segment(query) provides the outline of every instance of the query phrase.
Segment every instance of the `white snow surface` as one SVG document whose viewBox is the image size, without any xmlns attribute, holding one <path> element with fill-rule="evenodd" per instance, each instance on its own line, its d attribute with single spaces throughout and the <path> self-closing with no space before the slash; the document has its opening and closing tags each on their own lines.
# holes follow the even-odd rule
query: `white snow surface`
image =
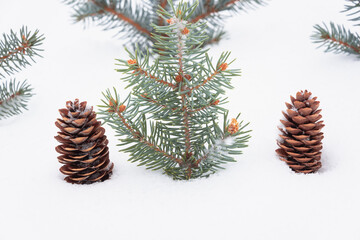
<svg viewBox="0 0 360 240">
<path fill-rule="evenodd" d="M 78 98 L 94 106 L 101 104 L 102 91 L 115 86 L 124 99 L 128 91 L 120 80 L 121 74 L 114 71 L 115 58 L 129 59 L 120 40 L 112 37 L 116 32 L 104 32 L 98 27 L 83 28 L 83 24 L 72 24 L 70 8 L 59 1 L 39 0 L 34 0 L 0 1 L 0 32 L 8 33 L 12 27 L 15 31 L 25 24 L 31 29 L 38 28 L 45 36 L 43 58 L 37 58 L 37 63 L 14 76 L 19 80 L 27 79 L 37 92 L 29 104 L 29 112 L 0 122 L 0 158 L 1 164 L 0 185 L 0 239 L 5 240 L 118 239 L 131 240 L 193 240 L 197 239 L 232 240 L 313 240 L 360 240 L 359 218 L 360 214 L 360 161 L 358 156 L 360 107 L 358 106 L 360 62 L 353 57 L 323 53 L 323 49 L 317 49 L 310 39 L 314 24 L 332 21 L 351 27 L 345 15 L 340 12 L 345 4 L 344 0 L 305 0 L 301 1 L 271 0 L 267 6 L 235 16 L 225 22 L 229 37 L 211 49 L 210 55 L 217 58 L 222 51 L 232 50 L 232 58 L 238 59 L 228 68 L 242 68 L 242 76 L 233 79 L 234 89 L 228 91 L 230 118 L 242 112 L 241 119 L 251 122 L 252 138 L 237 163 L 227 165 L 227 169 L 208 178 L 189 181 L 175 181 L 159 172 L 148 171 L 127 161 L 128 155 L 118 152 L 116 136 L 109 126 L 105 126 L 109 144 L 111 161 L 115 163 L 112 179 L 101 183 L 83 186 L 67 184 L 63 179 L 55 150 L 58 144 L 54 138 L 58 130 L 54 123 L 59 116 L 58 109 L 65 107 L 66 101 Z M 275 154 L 279 121 L 282 117 L 281 111 L 286 109 L 284 102 L 289 100 L 289 95 L 307 89 L 320 99 L 325 126 L 324 131 L 323 167 L 317 174 L 303 175 L 292 172 Z"/>
</svg>

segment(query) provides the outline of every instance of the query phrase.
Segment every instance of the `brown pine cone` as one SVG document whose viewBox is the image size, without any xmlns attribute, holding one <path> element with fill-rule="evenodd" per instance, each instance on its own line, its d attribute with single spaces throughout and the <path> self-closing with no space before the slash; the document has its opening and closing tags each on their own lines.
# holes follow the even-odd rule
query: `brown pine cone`
<svg viewBox="0 0 360 240">
<path fill-rule="evenodd" d="M 321 153 L 322 145 L 321 141 L 324 137 L 321 130 L 324 126 L 323 121 L 319 121 L 322 116 L 320 113 L 322 109 L 318 109 L 320 101 L 316 101 L 317 97 L 311 97 L 311 93 L 306 90 L 297 93 L 295 98 L 291 96 L 290 97 L 292 104 L 286 103 L 288 109 L 282 114 L 285 116 L 285 120 L 280 120 L 284 127 L 284 129 L 279 127 L 282 134 L 280 134 L 281 140 L 277 142 L 280 148 L 276 150 L 277 154 L 279 155 L 281 160 L 285 161 L 293 171 L 304 173 L 313 173 L 320 169 L 321 165 Z"/>
<path fill-rule="evenodd" d="M 56 147 L 56 151 L 61 154 L 58 158 L 59 162 L 65 165 L 60 168 L 60 170 L 63 174 L 68 175 L 65 179 L 67 182 L 81 184 L 88 184 L 108 179 L 112 175 L 113 163 L 110 163 L 109 156 L 108 141 L 105 135 L 105 129 L 101 126 L 101 122 L 96 120 L 96 114 L 93 110 L 93 107 L 88 107 L 86 102 L 79 103 L 78 98 L 74 102 L 68 101 L 65 108 L 59 110 L 62 119 L 57 119 L 56 126 L 61 130 L 55 138 L 57 140 L 62 144 Z"/>
</svg>

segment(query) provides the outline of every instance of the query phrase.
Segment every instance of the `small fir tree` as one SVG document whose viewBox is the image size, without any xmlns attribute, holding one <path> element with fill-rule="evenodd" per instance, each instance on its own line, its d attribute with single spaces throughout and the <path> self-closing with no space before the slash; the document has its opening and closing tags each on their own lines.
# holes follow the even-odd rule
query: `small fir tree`
<svg viewBox="0 0 360 240">
<path fill-rule="evenodd" d="M 344 26 L 335 24 L 336 23 L 331 22 L 329 28 L 326 24 L 320 25 L 315 25 L 314 27 L 316 31 L 312 37 L 315 43 L 322 44 L 319 46 L 326 46 L 325 52 L 344 53 L 354 55 L 360 58 L 360 37 L 358 34 L 346 29 Z M 356 22 L 355 26 L 360 26 L 360 0 L 347 0 L 348 4 L 346 5 L 343 12 L 347 12 L 350 20 Z"/>
<path fill-rule="evenodd" d="M 41 51 L 37 46 L 41 45 L 44 38 L 37 30 L 33 33 L 29 32 L 25 26 L 20 29 L 19 35 L 11 30 L 9 35 L 3 33 L 3 38 L 0 42 L 0 120 L 21 113 L 24 108 L 25 110 L 29 99 L 33 94 L 30 85 L 28 85 L 26 81 L 19 82 L 14 79 L 6 81 L 6 75 L 11 75 L 25 67 L 33 61 L 35 56 L 39 56 L 38 52 Z"/>
<path fill-rule="evenodd" d="M 171 10 L 167 0 L 143 0 L 140 4 L 136 4 L 131 0 L 65 0 L 64 2 L 70 5 L 74 10 L 73 18 L 75 22 L 83 22 L 86 24 L 93 22 L 101 26 L 106 30 L 115 29 L 122 37 L 127 38 L 129 43 L 138 43 L 144 49 L 153 45 L 156 41 L 152 36 L 153 31 L 152 24 L 160 26 L 166 25 L 166 21 L 155 13 L 160 5 L 165 10 Z M 202 29 L 206 32 L 209 37 L 203 44 L 218 43 L 225 33 L 223 29 L 223 19 L 229 16 L 231 12 L 242 12 L 263 4 L 264 0 L 199 0 L 199 6 L 188 20 L 189 22 L 194 23 L 200 21 L 205 21 L 208 23 L 206 28 Z M 175 4 L 181 2 L 178 0 L 174 0 Z M 195 28 L 193 31 L 200 30 Z M 194 2 L 197 0 L 190 0 Z"/>
<path fill-rule="evenodd" d="M 128 87 L 133 87 L 132 91 L 126 99 L 120 99 L 115 89 L 113 94 L 108 90 L 105 94 L 104 105 L 99 106 L 102 119 L 115 129 L 117 136 L 122 137 L 120 147 L 127 146 L 121 150 L 130 153 L 129 161 L 136 162 L 153 170 L 161 169 L 175 179 L 188 179 L 202 177 L 206 177 L 222 168 L 223 164 L 235 161 L 233 154 L 241 154 L 240 149 L 246 147 L 246 143 L 250 137 L 248 130 L 244 130 L 248 124 L 238 123 L 238 117 L 228 120 L 228 111 L 221 106 L 226 102 L 225 89 L 232 88 L 230 81 L 232 77 L 239 76 L 240 70 L 229 70 L 229 52 L 222 53 L 215 66 L 208 55 L 206 50 L 200 47 L 207 39 L 205 32 L 197 29 L 206 29 L 205 24 L 198 22 L 192 23 L 193 16 L 197 11 L 197 4 L 192 5 L 180 3 L 175 10 L 172 0 L 168 2 L 172 13 L 160 7 L 158 14 L 168 25 L 153 25 L 155 32 L 153 36 L 155 42 L 156 52 L 160 55 L 153 64 L 149 63 L 150 54 L 137 51 L 133 54 L 129 52 L 130 60 L 119 60 L 120 72 L 127 76 L 123 79 L 128 83 Z M 223 115 L 223 123 L 221 128 L 219 121 L 219 115 Z"/>
</svg>

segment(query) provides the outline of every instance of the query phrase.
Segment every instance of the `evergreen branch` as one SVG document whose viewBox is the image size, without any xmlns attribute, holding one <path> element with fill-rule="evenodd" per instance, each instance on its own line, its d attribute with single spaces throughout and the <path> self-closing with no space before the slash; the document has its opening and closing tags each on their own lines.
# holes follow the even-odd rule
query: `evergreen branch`
<svg viewBox="0 0 360 240">
<path fill-rule="evenodd" d="M 146 46 L 151 45 L 151 29 L 149 25 L 151 21 L 151 14 L 142 6 L 137 6 L 134 8 L 130 0 L 65 0 L 64 2 L 74 8 L 75 13 L 73 17 L 76 22 L 82 21 L 86 23 L 89 19 L 104 27 L 104 30 L 118 29 L 118 33 L 126 33 L 122 36 L 129 39 L 132 39 L 131 44 L 135 41 L 141 41 Z"/>
<path fill-rule="evenodd" d="M 119 19 L 127 23 L 135 28 L 139 31 L 149 36 L 151 36 L 151 32 L 147 29 L 146 28 L 141 26 L 139 23 L 127 16 L 123 13 L 119 11 L 117 11 L 113 8 L 106 5 L 105 6 L 97 1 L 98 0 L 90 0 L 91 2 L 99 8 L 100 8 L 104 9 L 102 10 L 109 13 L 115 16 Z"/>
<path fill-rule="evenodd" d="M 9 81 L 9 83 L 5 82 L 0 85 L 0 120 L 21 113 L 24 109 L 27 110 L 27 103 L 32 95 L 32 88 L 24 80 L 22 83 L 18 82 L 14 79 Z"/>
<path fill-rule="evenodd" d="M 149 64 L 150 57 L 149 52 L 145 54 L 137 49 L 133 55 L 130 51 L 128 60 L 119 60 L 121 68 L 116 70 L 127 75 L 122 79 L 128 83 L 127 87 L 133 86 L 133 89 L 125 108 L 124 103 L 119 106 L 118 96 L 110 105 L 106 103 L 112 99 L 111 93 L 107 93 L 104 109 L 100 113 L 108 124 L 116 131 L 118 136 L 127 136 L 121 140 L 122 146 L 132 144 L 121 151 L 130 152 L 130 161 L 139 163 L 150 169 L 161 169 L 175 179 L 188 179 L 200 177 L 206 177 L 220 169 L 222 164 L 235 161 L 231 154 L 240 154 L 237 148 L 245 147 L 245 143 L 249 137 L 242 129 L 235 119 L 229 124 L 225 117 L 227 111 L 220 107 L 215 107 L 220 101 L 219 95 L 224 94 L 226 88 L 231 88 L 231 77 L 238 76 L 239 71 L 226 69 L 232 62 L 228 60 L 230 53 L 226 52 L 222 54 L 214 66 L 207 54 L 208 50 L 199 47 L 207 40 L 204 21 L 193 24 L 188 21 L 195 10 L 198 4 L 191 5 L 180 2 L 176 8 L 170 0 L 168 10 L 160 7 L 158 13 L 169 23 L 163 26 L 153 25 L 155 32 L 153 39 L 155 51 L 160 56 L 155 59 L 153 64 Z M 223 132 L 218 126 L 218 113 L 224 113 L 224 128 Z M 235 139 L 231 141 L 220 141 L 228 136 Z M 114 113 L 118 111 L 120 115 Z"/>
<path fill-rule="evenodd" d="M 262 5 L 264 1 L 260 0 L 225 0 L 219 1 L 216 3 L 212 0 L 207 0 L 202 3 L 203 7 L 199 8 L 199 12 L 195 14 L 196 15 L 192 17 L 191 22 L 194 23 L 198 21 L 206 18 L 216 16 L 214 15 L 218 14 L 223 11 L 229 10 L 237 12 L 244 10 L 249 7 L 251 8 L 255 6 L 256 5 Z"/>
<path fill-rule="evenodd" d="M 346 1 L 350 3 L 347 5 L 345 5 L 345 10 L 344 8 L 343 12 L 348 12 L 347 16 L 351 17 L 350 21 L 360 21 L 360 0 L 348 0 Z M 354 24 L 359 26 L 360 24 L 359 22 L 358 24 Z M 354 15 L 358 15 L 359 16 L 354 16 Z"/>
<path fill-rule="evenodd" d="M 99 106 L 106 109 L 106 111 L 103 111 L 99 113 L 104 115 L 105 112 L 112 113 L 116 113 L 120 121 L 132 138 L 142 144 L 142 148 L 147 147 L 153 150 L 154 152 L 163 156 L 170 160 L 179 164 L 181 164 L 184 162 L 182 160 L 176 157 L 169 154 L 155 143 L 156 142 L 152 142 L 146 138 L 146 132 L 145 135 L 141 133 L 134 127 L 130 125 L 132 125 L 131 121 L 127 120 L 123 113 L 124 113 L 124 109 L 122 109 L 118 106 L 117 101 L 118 103 L 118 96 L 114 99 L 111 95 L 109 91 L 107 91 L 108 95 L 103 94 L 111 104 L 107 104 L 104 106 Z M 112 121 L 110 121 L 108 117 L 104 120 L 107 122 L 113 122 L 119 124 L 119 123 L 116 119 Z M 111 118 L 113 118 L 113 114 L 111 114 Z M 127 102 L 130 104 L 131 102 L 132 101 Z M 116 90 L 115 93 L 116 95 Z"/>
<path fill-rule="evenodd" d="M 320 47 L 325 45 L 326 49 L 326 53 L 331 51 L 335 53 L 345 53 L 357 55 L 360 58 L 360 39 L 359 35 L 348 30 L 346 30 L 344 26 L 336 25 L 331 22 L 330 25 L 330 30 L 324 23 L 324 27 L 319 25 L 315 25 L 314 27 L 316 31 L 312 36 L 313 41 L 320 44 Z"/>
<path fill-rule="evenodd" d="M 37 30 L 33 33 L 29 32 L 26 27 L 21 27 L 19 34 L 17 34 L 11 30 L 9 35 L 3 34 L 3 40 L 0 41 L 0 76 L 5 77 L 3 73 L 5 73 L 9 75 L 25 67 L 30 64 L 30 60 L 34 61 L 33 56 L 40 56 L 37 51 L 43 51 L 37 48 L 37 47 L 41 45 L 44 39 L 43 35 L 39 35 L 39 31 Z"/>
</svg>

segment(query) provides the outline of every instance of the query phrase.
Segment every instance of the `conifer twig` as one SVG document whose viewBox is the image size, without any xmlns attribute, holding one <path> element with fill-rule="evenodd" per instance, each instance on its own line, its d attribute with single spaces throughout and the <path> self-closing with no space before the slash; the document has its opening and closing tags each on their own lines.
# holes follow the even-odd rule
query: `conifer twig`
<svg viewBox="0 0 360 240">
<path fill-rule="evenodd" d="M 192 23 L 196 23 L 198 21 L 207 17 L 211 15 L 219 12 L 225 9 L 225 8 L 234 4 L 237 2 L 241 1 L 243 0 L 232 0 L 224 5 L 223 8 L 215 8 L 215 6 L 211 7 L 210 8 L 209 1 L 206 2 L 207 9 L 208 11 L 192 19 L 191 20 Z"/>
<path fill-rule="evenodd" d="M 0 120 L 21 113 L 24 109 L 27 110 L 27 103 L 29 99 L 33 94 L 32 89 L 24 80 L 22 83 L 18 82 L 14 79 L 9 81 L 9 83 L 5 82 L 5 83 L 0 84 Z"/>
<path fill-rule="evenodd" d="M 313 42 L 325 47 L 325 52 L 344 53 L 354 55 L 360 58 L 360 38 L 359 34 L 346 29 L 344 26 L 334 24 L 333 22 L 330 22 L 329 27 L 325 24 L 321 25 L 314 25 L 315 31 L 312 36 Z M 342 12 L 348 12 L 348 16 L 350 17 L 350 21 L 356 22 L 360 22 L 360 0 L 346 0 L 349 4 L 345 5 L 345 10 Z M 360 23 L 358 23 L 354 25 L 360 25 Z"/>
<path fill-rule="evenodd" d="M 33 33 L 29 32 L 26 27 L 21 27 L 19 34 L 17 34 L 11 30 L 9 35 L 3 33 L 3 40 L 0 41 L 0 76 L 4 77 L 4 73 L 9 75 L 25 67 L 30 64 L 30 60 L 34 62 L 34 56 L 41 56 L 37 53 L 42 50 L 36 48 L 41 45 L 44 38 L 43 35 L 40 35 L 38 29 Z"/>
<path fill-rule="evenodd" d="M 360 39 L 359 35 L 348 30 L 346 30 L 344 26 L 336 25 L 331 22 L 330 25 L 330 30 L 324 23 L 324 26 L 316 25 L 314 27 L 317 31 L 313 34 L 312 38 L 314 42 L 326 47 L 326 52 L 345 53 L 356 55 L 360 58 Z"/>
<path fill-rule="evenodd" d="M 234 118 L 230 124 L 227 119 L 228 111 L 221 107 L 214 107 L 220 103 L 219 94 L 225 94 L 225 89 L 231 89 L 230 78 L 239 75 L 239 70 L 230 70 L 226 67 L 233 62 L 228 60 L 230 52 L 222 53 L 214 67 L 211 58 L 207 55 L 208 50 L 197 47 L 207 39 L 204 30 L 206 26 L 202 23 L 191 23 L 187 21 L 196 10 L 197 4 L 190 5 L 182 3 L 176 6 L 169 0 L 168 10 L 161 8 L 159 12 L 169 25 L 161 26 L 156 25 L 154 35 L 155 47 L 161 46 L 161 50 L 157 47 L 155 52 L 160 53 L 158 58 L 151 65 L 149 52 L 145 53 L 137 49 L 134 54 L 128 51 L 130 60 L 118 60 L 120 68 L 116 70 L 126 75 L 123 80 L 128 82 L 128 87 L 133 87 L 132 91 L 119 107 L 120 98 L 114 88 L 115 96 L 107 89 L 100 112 L 102 119 L 112 127 L 121 138 L 121 146 L 129 145 L 122 151 L 131 153 L 129 161 L 136 162 L 153 170 L 161 169 L 175 179 L 189 179 L 201 177 L 206 177 L 220 169 L 222 164 L 235 161 L 231 154 L 242 154 L 238 149 L 246 147 L 246 143 L 250 137 L 247 131 L 242 131 L 248 124 L 243 125 Z M 222 130 L 218 124 L 218 114 L 224 115 L 224 126 Z M 113 114 L 116 108 L 120 109 L 117 115 Z M 227 141 L 229 136 L 231 141 Z"/>
<path fill-rule="evenodd" d="M 111 14 L 115 16 L 121 20 L 131 25 L 139 31 L 149 36 L 151 36 L 151 34 L 149 30 L 143 27 L 138 23 L 134 20 L 129 17 L 126 16 L 120 12 L 116 11 L 115 9 L 108 6 L 103 6 L 100 4 L 95 0 L 88 0 L 90 1 L 95 5 L 100 8 L 102 8 L 102 10 Z"/>
<path fill-rule="evenodd" d="M 246 5 L 251 5 L 259 4 L 259 5 L 263 4 L 263 2 L 259 0 L 253 0 L 255 1 L 249 0 L 229 0 L 219 1 L 218 3 L 211 6 L 210 1 L 206 0 L 205 4 L 203 5 L 205 6 L 207 11 L 200 14 L 191 19 L 191 22 L 194 23 L 200 20 L 207 18 L 211 16 L 212 17 L 221 12 L 227 10 L 232 10 L 237 11 L 241 9 L 242 10 L 244 9 Z"/>
</svg>

